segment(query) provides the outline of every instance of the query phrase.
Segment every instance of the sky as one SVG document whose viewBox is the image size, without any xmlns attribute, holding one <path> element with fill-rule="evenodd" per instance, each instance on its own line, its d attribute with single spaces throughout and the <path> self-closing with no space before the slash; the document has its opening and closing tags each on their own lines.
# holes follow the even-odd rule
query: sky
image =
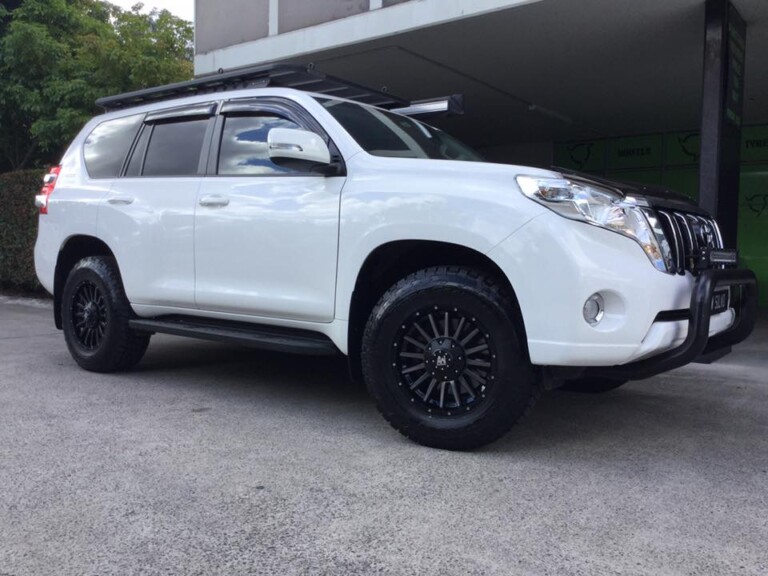
<svg viewBox="0 0 768 576">
<path fill-rule="evenodd" d="M 189 21 L 194 21 L 194 0 L 109 0 L 112 3 L 124 9 L 129 9 L 139 1 L 143 2 L 146 12 L 153 8 L 166 9 L 175 15 Z"/>
</svg>

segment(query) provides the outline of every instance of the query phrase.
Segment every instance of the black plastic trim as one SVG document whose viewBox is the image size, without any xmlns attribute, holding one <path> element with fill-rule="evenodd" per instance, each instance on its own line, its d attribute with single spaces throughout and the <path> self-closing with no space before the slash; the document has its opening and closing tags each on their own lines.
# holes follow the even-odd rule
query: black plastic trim
<svg viewBox="0 0 768 576">
<path fill-rule="evenodd" d="M 134 319 L 129 322 L 131 328 L 138 331 L 169 334 L 213 341 L 240 344 L 267 350 L 306 355 L 334 355 L 340 352 L 328 337 L 322 334 L 304 330 L 226 321 L 215 321 L 192 317 L 175 316 L 153 319 Z"/>
<path fill-rule="evenodd" d="M 689 320 L 690 318 L 690 309 L 680 309 L 678 310 L 670 310 L 659 312 L 655 318 L 654 322 L 669 322 Z"/>
</svg>

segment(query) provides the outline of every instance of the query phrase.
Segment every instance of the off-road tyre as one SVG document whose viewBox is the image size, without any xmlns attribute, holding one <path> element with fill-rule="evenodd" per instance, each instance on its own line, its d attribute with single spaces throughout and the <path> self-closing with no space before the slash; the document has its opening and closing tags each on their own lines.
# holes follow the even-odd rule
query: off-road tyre
<svg viewBox="0 0 768 576">
<path fill-rule="evenodd" d="M 616 389 L 627 383 L 627 380 L 600 378 L 582 378 L 580 379 L 568 380 L 565 384 L 557 389 L 561 390 L 580 393 L 597 394 L 605 393 Z"/>
<path fill-rule="evenodd" d="M 128 325 L 133 313 L 127 299 L 115 260 L 111 257 L 95 256 L 82 259 L 70 271 L 62 293 L 62 321 L 66 344 L 72 356 L 79 366 L 89 371 L 106 373 L 130 369 L 140 361 L 147 349 L 150 339 L 149 334 L 132 330 Z"/>
<path fill-rule="evenodd" d="M 470 268 L 441 266 L 421 270 L 400 280 L 380 298 L 367 321 L 361 347 L 363 372 L 367 388 L 385 419 L 403 435 L 422 445 L 449 450 L 471 450 L 493 442 L 503 435 L 522 417 L 532 409 L 540 395 L 541 387 L 527 356 L 522 322 L 511 293 L 493 279 Z M 446 382 L 432 385 L 432 379 Z M 424 368 L 415 368 L 423 362 Z"/>
</svg>

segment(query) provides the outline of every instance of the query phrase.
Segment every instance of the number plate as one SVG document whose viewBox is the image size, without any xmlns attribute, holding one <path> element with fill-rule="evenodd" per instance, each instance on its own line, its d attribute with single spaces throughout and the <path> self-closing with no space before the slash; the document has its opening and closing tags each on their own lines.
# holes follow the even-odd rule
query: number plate
<svg viewBox="0 0 768 576">
<path fill-rule="evenodd" d="M 729 301 L 729 290 L 725 289 L 714 292 L 711 304 L 711 314 L 717 314 L 723 312 L 728 309 Z"/>
</svg>

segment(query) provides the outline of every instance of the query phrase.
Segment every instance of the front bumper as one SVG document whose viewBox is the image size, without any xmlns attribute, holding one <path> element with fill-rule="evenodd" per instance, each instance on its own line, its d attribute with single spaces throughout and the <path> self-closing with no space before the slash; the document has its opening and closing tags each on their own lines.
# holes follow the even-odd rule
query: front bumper
<svg viewBox="0 0 768 576">
<path fill-rule="evenodd" d="M 559 378 L 608 378 L 624 380 L 633 380 L 644 379 L 682 366 L 695 361 L 710 361 L 718 358 L 730 351 L 730 347 L 746 339 L 752 332 L 756 321 L 758 300 L 757 281 L 754 273 L 748 270 L 708 270 L 700 272 L 691 295 L 687 334 L 683 343 L 676 347 L 651 357 L 621 365 L 607 367 L 577 368 L 558 367 L 557 374 Z M 735 319 L 729 328 L 710 337 L 711 304 L 715 290 L 730 287 L 732 294 L 737 294 L 737 304 L 735 310 Z"/>
<path fill-rule="evenodd" d="M 518 301 L 523 320 L 531 363 L 557 371 L 568 368 L 582 370 L 623 366 L 658 357 L 682 346 L 688 339 L 689 332 L 695 334 L 704 326 L 706 340 L 732 328 L 737 316 L 742 317 L 742 303 L 736 295 L 740 292 L 757 292 L 751 272 L 713 269 L 701 273 L 669 274 L 660 272 L 651 265 L 641 247 L 631 239 L 601 228 L 565 219 L 553 213 L 545 213 L 529 222 L 488 254 L 509 278 Z M 689 322 L 692 302 L 700 299 L 701 289 L 714 280 L 726 286 L 732 274 L 752 287 L 734 291 L 733 308 L 713 316 L 708 310 L 706 322 Z M 582 312 L 585 301 L 595 292 L 604 296 L 605 316 L 599 325 L 591 326 L 584 320 Z M 746 293 L 744 304 L 753 299 Z"/>
</svg>

